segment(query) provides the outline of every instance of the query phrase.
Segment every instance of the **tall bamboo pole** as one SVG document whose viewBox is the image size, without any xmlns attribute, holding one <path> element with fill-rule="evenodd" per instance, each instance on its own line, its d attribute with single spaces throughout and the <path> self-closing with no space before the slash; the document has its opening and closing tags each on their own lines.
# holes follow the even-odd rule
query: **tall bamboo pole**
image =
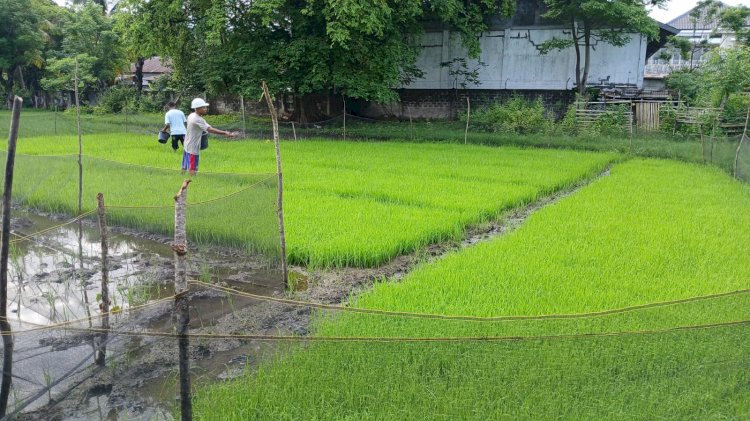
<svg viewBox="0 0 750 421">
<path fill-rule="evenodd" d="M 82 137 L 81 130 L 80 111 L 79 88 L 79 68 L 78 59 L 76 56 L 75 61 L 74 86 L 74 91 L 76 106 L 77 133 L 78 137 L 78 159 L 79 175 L 78 208 L 78 215 L 82 215 L 82 200 L 83 178 L 82 155 Z"/>
<path fill-rule="evenodd" d="M 276 110 L 267 85 L 263 80 L 262 85 L 263 93 L 270 111 L 272 120 L 277 166 L 278 189 L 277 200 L 277 212 L 279 224 L 281 251 L 281 263 L 282 275 L 285 285 L 289 286 L 286 257 L 285 232 L 283 210 L 283 181 L 282 164 L 280 150 L 280 141 L 278 125 L 278 118 Z"/>
<path fill-rule="evenodd" d="M 2 336 L 4 348 L 3 353 L 3 366 L 2 381 L 0 385 L 0 418 L 4 418 L 6 413 L 8 400 L 12 383 L 12 374 L 14 341 L 11 333 L 11 327 L 7 318 L 7 298 L 8 262 L 10 243 L 9 239 L 10 231 L 12 186 L 14 171 L 16 145 L 18 136 L 22 99 L 14 96 L 5 171 L 5 175 L 2 208 L 2 230 L 0 240 L 0 329 L 5 332 Z"/>
</svg>

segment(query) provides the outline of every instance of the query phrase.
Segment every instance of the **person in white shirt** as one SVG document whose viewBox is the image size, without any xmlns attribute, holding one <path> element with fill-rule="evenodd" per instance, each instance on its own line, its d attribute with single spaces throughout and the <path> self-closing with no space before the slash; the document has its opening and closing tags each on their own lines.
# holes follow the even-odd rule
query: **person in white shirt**
<svg viewBox="0 0 750 421">
<path fill-rule="evenodd" d="M 182 164 L 182 171 L 190 171 L 190 175 L 194 175 L 198 170 L 201 141 L 201 137 L 205 132 L 222 135 L 234 138 L 236 134 L 214 128 L 207 123 L 203 116 L 207 114 L 209 104 L 200 98 L 195 98 L 191 103 L 191 108 L 194 111 L 187 117 L 187 126 L 186 135 L 183 147 L 184 150 Z"/>
<path fill-rule="evenodd" d="M 176 109 L 176 104 L 170 101 L 167 105 L 168 110 L 165 116 L 165 125 L 162 131 L 170 133 L 172 140 L 172 147 L 174 151 L 177 151 L 179 147 L 179 143 L 184 143 L 186 133 L 186 118 L 184 113 L 180 110 Z"/>
</svg>

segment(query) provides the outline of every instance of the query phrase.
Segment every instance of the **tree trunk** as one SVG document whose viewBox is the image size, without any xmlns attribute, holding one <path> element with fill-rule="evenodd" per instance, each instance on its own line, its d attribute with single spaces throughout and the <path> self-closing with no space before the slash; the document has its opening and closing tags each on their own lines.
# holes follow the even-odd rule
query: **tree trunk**
<svg viewBox="0 0 750 421">
<path fill-rule="evenodd" d="M 14 95 L 13 88 L 15 80 L 14 79 L 15 68 L 10 68 L 7 73 L 7 78 L 4 83 L 6 92 L 6 102 L 8 109 L 12 109 L 14 101 Z"/>
<path fill-rule="evenodd" d="M 579 86 L 579 91 L 583 96 L 586 91 L 586 86 L 590 69 L 591 47 L 591 33 L 590 29 L 586 28 L 584 30 L 584 43 L 585 47 L 584 56 L 584 68 L 583 73 L 581 77 L 581 83 Z"/>
<path fill-rule="evenodd" d="M 571 22 L 571 29 L 574 45 L 576 56 L 576 67 L 575 69 L 576 85 L 580 94 L 583 95 L 585 92 L 585 88 L 581 91 L 581 54 L 576 24 L 574 18 Z"/>
<path fill-rule="evenodd" d="M 140 100 L 142 94 L 143 86 L 143 68 L 146 60 L 142 57 L 137 57 L 135 65 L 135 73 L 134 80 L 136 87 L 136 100 Z"/>
</svg>

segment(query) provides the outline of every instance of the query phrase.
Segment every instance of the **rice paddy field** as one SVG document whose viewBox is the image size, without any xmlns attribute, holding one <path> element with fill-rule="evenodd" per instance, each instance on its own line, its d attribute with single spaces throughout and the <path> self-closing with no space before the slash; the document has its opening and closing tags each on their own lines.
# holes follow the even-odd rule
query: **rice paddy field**
<svg viewBox="0 0 750 421">
<path fill-rule="evenodd" d="M 291 419 L 381 420 L 542 419 L 750 419 L 750 211 L 750 188 L 715 167 L 667 160 L 633 158 L 616 152 L 585 152 L 561 149 L 475 146 L 444 143 L 346 142 L 320 139 L 283 143 L 288 259 L 312 270 L 343 267 L 374 267 L 431 244 L 459 241 L 469 227 L 502 217 L 504 213 L 585 181 L 590 183 L 534 213 L 515 230 L 418 265 L 401 279 L 383 279 L 345 303 L 348 308 L 392 312 L 388 314 L 313 309 L 308 338 L 275 342 L 276 357 L 251 362 L 242 376 L 195 390 L 194 417 L 204 420 Z M 276 250 L 274 151 L 270 142 L 212 140 L 190 189 L 188 229 L 194 239 L 274 254 Z M 100 131 L 84 137 L 84 209 L 92 209 L 96 192 L 104 191 L 115 223 L 165 233 L 171 231 L 173 196 L 181 183 L 180 156 L 151 136 Z M 32 130 L 19 141 L 16 194 L 25 205 L 41 210 L 75 214 L 77 185 L 76 138 Z"/>
<path fill-rule="evenodd" d="M 326 312 L 318 314 L 315 335 L 327 337 L 474 338 L 464 342 L 314 342 L 296 348 L 246 377 L 200 391 L 195 406 L 201 419 L 550 419 L 694 419 L 741 419 L 750 415 L 750 330 L 745 323 L 717 328 L 690 328 L 746 320 L 750 315 L 750 294 L 740 293 L 606 314 L 552 319 L 514 319 L 498 321 L 427 320 L 416 317 Z M 750 189 L 714 169 L 665 161 L 634 160 L 614 167 L 611 173 L 576 194 L 536 213 L 524 226 L 509 235 L 469 248 L 417 269 L 399 283 L 385 282 L 352 300 L 352 306 L 393 311 L 466 316 L 534 316 L 591 313 L 749 289 L 750 258 L 746 249 L 750 236 Z"/>
<path fill-rule="evenodd" d="M 601 172 L 619 156 L 614 154 L 566 151 L 427 144 L 307 141 L 283 144 L 288 254 L 289 262 L 315 267 L 375 266 L 433 243 L 459 239 L 466 227 L 484 221 Z M 232 185 L 238 190 L 260 181 L 265 190 L 249 191 L 233 199 L 234 203 L 227 212 L 211 217 L 210 211 L 219 201 L 206 206 L 208 214 L 188 230 L 200 238 L 218 238 L 221 242 L 259 244 L 261 249 L 269 248 L 267 239 L 243 229 L 234 233 L 215 234 L 257 222 L 258 215 L 263 226 L 268 226 L 275 211 L 271 180 L 266 175 L 275 169 L 273 144 L 265 142 L 231 142 L 213 140 L 200 165 L 202 174 L 195 178 L 190 196 L 192 201 L 206 201 L 230 194 Z M 93 206 L 96 191 L 109 191 L 110 203 L 165 207 L 158 218 L 164 231 L 172 226 L 168 218 L 173 196 L 181 182 L 177 169 L 182 157 L 150 137 L 103 134 L 85 140 L 84 153 L 89 161 L 84 186 L 88 207 Z M 16 167 L 31 186 L 18 188 L 18 198 L 30 196 L 26 191 L 43 192 L 44 199 L 33 196 L 32 204 L 43 209 L 76 209 L 77 168 L 74 157 L 60 158 L 67 170 L 59 170 L 57 178 L 42 170 L 56 157 L 25 157 Z M 78 150 L 75 137 L 31 137 L 19 141 L 19 154 L 53 155 L 70 154 Z M 39 177 L 56 184 L 62 176 L 67 187 L 57 195 L 53 186 L 35 188 Z M 155 168 L 124 167 L 117 162 L 144 165 Z M 159 225 L 159 221 L 149 221 L 146 226 Z"/>
</svg>

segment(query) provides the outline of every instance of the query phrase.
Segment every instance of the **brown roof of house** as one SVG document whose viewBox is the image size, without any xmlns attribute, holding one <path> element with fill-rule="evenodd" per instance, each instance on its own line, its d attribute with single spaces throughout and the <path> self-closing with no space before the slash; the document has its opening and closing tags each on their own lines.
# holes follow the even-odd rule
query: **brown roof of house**
<svg viewBox="0 0 750 421">
<path fill-rule="evenodd" d="M 153 73 L 160 74 L 169 73 L 173 70 L 169 66 L 169 60 L 162 61 L 160 57 L 154 57 L 145 60 L 143 68 L 143 73 Z M 135 72 L 135 64 L 131 64 L 130 68 L 130 72 L 133 73 Z"/>
<path fill-rule="evenodd" d="M 706 11 L 704 10 L 700 18 L 694 23 L 690 15 L 695 9 L 691 9 L 691 10 L 679 16 L 668 23 L 671 26 L 681 30 L 713 30 L 717 28 L 717 19 L 706 22 Z M 728 7 L 728 6 L 722 3 L 719 3 L 719 13 Z M 750 16 L 745 24 L 750 27 Z"/>
</svg>

